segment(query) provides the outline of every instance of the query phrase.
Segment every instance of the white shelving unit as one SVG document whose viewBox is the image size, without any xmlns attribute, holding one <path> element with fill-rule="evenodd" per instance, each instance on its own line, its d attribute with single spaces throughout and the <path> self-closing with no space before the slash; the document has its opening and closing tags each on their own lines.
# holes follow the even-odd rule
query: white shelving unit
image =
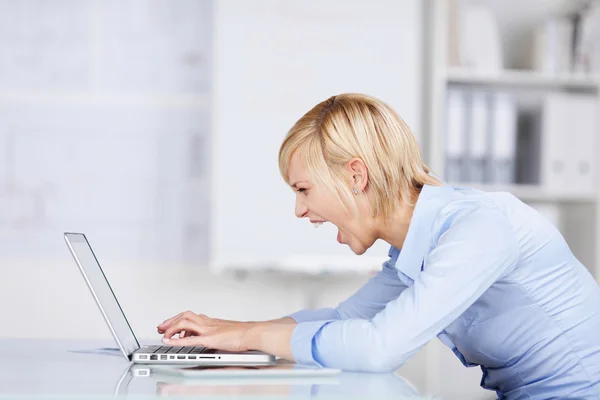
<svg viewBox="0 0 600 400">
<path fill-rule="evenodd" d="M 517 197 L 526 202 L 557 202 L 561 203 L 565 202 L 572 203 L 596 203 L 598 193 L 574 193 L 566 191 L 560 191 L 553 188 L 547 188 L 538 185 L 524 184 L 513 184 L 509 185 L 495 184 L 476 184 L 457 182 L 448 182 L 455 186 L 467 186 L 489 192 L 495 192 L 500 191 L 512 193 Z"/>
<path fill-rule="evenodd" d="M 468 69 L 450 66 L 447 59 L 449 18 L 451 14 L 449 4 L 453 0 L 428 0 L 425 34 L 428 40 L 426 59 L 428 76 L 425 80 L 424 151 L 426 161 L 435 173 L 444 177 L 445 155 L 445 116 L 447 91 L 449 87 L 474 88 L 488 90 L 507 90 L 522 94 L 529 92 L 542 93 L 556 91 L 591 93 L 600 94 L 600 77 L 564 75 L 549 75 L 521 69 L 510 69 L 497 73 L 478 73 Z M 575 255 L 587 266 L 600 282 L 600 194 L 598 190 L 598 168 L 600 162 L 596 162 L 595 191 L 588 193 L 576 193 L 572 191 L 527 184 L 498 185 L 494 184 L 473 184 L 465 182 L 448 182 L 458 186 L 469 186 L 488 191 L 506 191 L 512 193 L 523 201 L 559 210 L 564 223 L 561 230 Z M 445 346 L 436 341 L 432 341 L 425 347 L 426 379 L 428 389 L 436 393 L 443 393 L 449 398 L 495 398 L 494 394 L 477 387 L 482 374 L 478 369 L 466 369 Z M 570 12 L 582 3 L 574 0 L 546 0 L 542 6 L 537 2 L 525 2 L 514 0 L 480 0 L 489 5 L 503 23 L 501 37 L 505 40 L 521 41 L 519 36 L 531 33 L 531 25 L 547 15 Z"/>
<path fill-rule="evenodd" d="M 501 88 L 514 87 L 524 89 L 567 90 L 578 90 L 597 91 L 600 85 L 600 81 L 599 77 L 582 76 L 574 75 L 547 75 L 531 71 L 519 70 L 507 70 L 500 73 L 488 73 L 476 72 L 466 69 L 451 67 L 447 67 L 445 71 L 446 82 L 454 84 L 474 85 L 478 85 L 495 88 Z"/>
<path fill-rule="evenodd" d="M 507 69 L 498 73 L 474 71 L 466 68 L 450 66 L 447 60 L 448 34 L 448 27 L 450 11 L 448 0 L 431 0 L 429 11 L 429 48 L 428 59 L 430 67 L 430 78 L 427 84 L 427 109 L 430 114 L 425 116 L 428 121 L 425 157 L 432 170 L 444 178 L 445 150 L 445 119 L 446 93 L 450 86 L 476 89 L 512 91 L 519 94 L 534 92 L 538 94 L 554 92 L 573 92 L 600 95 L 600 77 L 584 75 L 551 75 L 529 70 Z M 512 193 L 524 202 L 557 206 L 567 219 L 571 213 L 581 214 L 584 206 L 587 214 L 586 224 L 578 229 L 561 229 L 576 256 L 587 266 L 596 278 L 600 281 L 600 198 L 598 188 L 599 162 L 595 162 L 595 185 L 594 192 L 584 193 L 527 184 L 495 185 L 472 184 L 467 182 L 449 182 L 456 185 L 474 187 L 487 191 L 507 191 Z M 571 11 L 578 5 L 574 2 L 556 0 L 548 7 L 527 10 L 528 15 L 520 17 L 518 29 L 509 24 L 502 25 L 502 36 L 515 37 L 515 33 L 506 31 L 512 27 L 521 34 L 530 34 L 532 30 L 524 29 L 527 23 L 534 24 L 547 15 Z M 498 11 L 500 6 L 515 10 L 509 3 L 516 3 L 516 0 L 511 0 L 502 4 L 495 0 L 485 0 L 492 10 Z M 598 149 L 598 139 L 595 145 Z"/>
</svg>

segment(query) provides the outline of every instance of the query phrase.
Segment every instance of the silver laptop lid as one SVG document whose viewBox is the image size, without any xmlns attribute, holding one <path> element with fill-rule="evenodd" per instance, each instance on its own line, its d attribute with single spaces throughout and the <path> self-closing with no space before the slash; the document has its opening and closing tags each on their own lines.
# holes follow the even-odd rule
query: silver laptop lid
<svg viewBox="0 0 600 400">
<path fill-rule="evenodd" d="M 118 345 L 126 358 L 131 359 L 130 355 L 141 347 L 139 344 L 98 262 L 89 243 L 83 233 L 64 233 L 66 243 L 78 266 L 96 302 Z"/>
</svg>

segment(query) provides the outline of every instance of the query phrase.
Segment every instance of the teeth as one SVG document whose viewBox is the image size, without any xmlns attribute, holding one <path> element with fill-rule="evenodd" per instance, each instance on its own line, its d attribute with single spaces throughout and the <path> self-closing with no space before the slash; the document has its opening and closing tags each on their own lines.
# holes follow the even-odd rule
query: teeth
<svg viewBox="0 0 600 400">
<path fill-rule="evenodd" d="M 316 228 L 320 228 L 318 227 L 322 226 L 323 222 L 315 222 L 317 223 L 313 223 L 313 227 Z"/>
</svg>

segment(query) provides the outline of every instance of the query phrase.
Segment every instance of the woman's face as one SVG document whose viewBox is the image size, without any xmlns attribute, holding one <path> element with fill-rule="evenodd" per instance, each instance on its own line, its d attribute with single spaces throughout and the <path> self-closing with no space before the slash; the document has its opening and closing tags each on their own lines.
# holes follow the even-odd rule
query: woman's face
<svg viewBox="0 0 600 400">
<path fill-rule="evenodd" d="M 315 184 L 301 160 L 297 152 L 291 157 L 289 168 L 289 181 L 296 194 L 295 214 L 299 218 L 308 218 L 312 223 L 321 222 L 334 224 L 338 229 L 337 239 L 339 243 L 348 245 L 355 254 L 362 254 L 375 243 L 376 238 L 369 223 L 370 218 L 362 217 L 370 215 L 368 201 L 365 195 L 357 196 L 359 214 L 355 217 L 347 212 L 337 198 L 328 190 Z M 347 174 L 352 175 L 350 168 Z"/>
</svg>

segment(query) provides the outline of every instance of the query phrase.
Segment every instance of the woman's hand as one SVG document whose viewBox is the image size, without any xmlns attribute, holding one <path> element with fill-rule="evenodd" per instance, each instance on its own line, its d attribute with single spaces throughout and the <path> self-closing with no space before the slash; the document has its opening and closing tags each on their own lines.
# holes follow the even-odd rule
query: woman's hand
<svg viewBox="0 0 600 400">
<path fill-rule="evenodd" d="M 202 346 L 215 349 L 236 352 L 251 350 L 257 350 L 293 361 L 290 343 L 295 323 L 289 323 L 289 318 L 283 321 L 255 322 L 241 322 L 211 318 L 201 314 L 196 314 L 190 311 L 186 311 L 171 318 L 157 326 L 158 333 L 163 334 L 163 342 L 168 345 L 179 346 Z"/>
<path fill-rule="evenodd" d="M 236 352 L 249 350 L 247 338 L 248 331 L 253 323 L 249 322 L 240 322 L 210 318 L 205 315 L 195 313 L 187 311 L 169 319 L 164 322 L 157 327 L 158 332 L 163 334 L 163 342 L 166 344 L 180 346 L 202 346 L 216 349 Z"/>
</svg>

